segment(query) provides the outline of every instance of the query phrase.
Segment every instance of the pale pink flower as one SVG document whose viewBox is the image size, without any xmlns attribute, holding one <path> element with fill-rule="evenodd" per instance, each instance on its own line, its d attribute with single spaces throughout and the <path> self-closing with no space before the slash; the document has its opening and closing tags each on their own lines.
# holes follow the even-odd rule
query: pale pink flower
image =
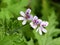
<svg viewBox="0 0 60 45">
<path fill-rule="evenodd" d="M 39 17 L 35 16 L 34 17 L 32 21 L 33 22 L 30 22 L 31 27 L 34 29 L 36 29 L 38 25 L 39 24 L 43 21 L 37 18 Z"/>
<path fill-rule="evenodd" d="M 25 13 L 22 11 L 20 12 L 21 16 L 21 17 L 16 18 L 19 20 L 23 20 L 22 25 L 25 25 L 28 20 L 32 20 L 33 16 L 31 14 L 30 16 L 31 10 L 32 9 L 27 9 Z"/>
<path fill-rule="evenodd" d="M 39 32 L 40 35 L 42 35 L 42 32 L 47 33 L 47 30 L 43 27 L 47 27 L 48 26 L 48 22 L 46 21 L 42 21 L 40 25 L 41 26 L 37 28 L 36 32 Z"/>
</svg>

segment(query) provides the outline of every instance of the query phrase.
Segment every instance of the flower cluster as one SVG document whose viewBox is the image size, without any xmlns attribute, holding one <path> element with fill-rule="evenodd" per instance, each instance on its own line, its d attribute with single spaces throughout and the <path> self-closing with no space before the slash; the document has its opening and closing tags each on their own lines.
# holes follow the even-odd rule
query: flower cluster
<svg viewBox="0 0 60 45">
<path fill-rule="evenodd" d="M 46 21 L 42 21 L 40 18 L 39 20 L 37 16 L 33 16 L 29 13 L 31 13 L 31 9 L 28 8 L 25 13 L 22 11 L 20 12 L 21 16 L 21 17 L 16 18 L 19 20 L 23 20 L 22 25 L 25 25 L 27 21 L 31 21 L 30 24 L 30 25 L 34 30 L 35 28 L 37 33 L 38 31 L 41 36 L 42 34 L 42 32 L 47 33 L 47 30 L 43 27 L 47 27 L 48 26 L 48 22 Z"/>
</svg>

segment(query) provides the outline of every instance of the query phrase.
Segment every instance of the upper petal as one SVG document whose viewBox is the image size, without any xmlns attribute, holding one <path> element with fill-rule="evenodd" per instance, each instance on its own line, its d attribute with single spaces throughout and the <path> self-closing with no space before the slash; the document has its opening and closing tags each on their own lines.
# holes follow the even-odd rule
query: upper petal
<svg viewBox="0 0 60 45">
<path fill-rule="evenodd" d="M 22 11 L 20 12 L 21 16 L 25 17 L 25 13 Z"/>
<path fill-rule="evenodd" d="M 36 29 L 37 27 L 37 25 L 34 25 L 32 21 L 30 24 L 33 29 Z"/>
<path fill-rule="evenodd" d="M 31 9 L 28 8 L 26 11 L 26 13 L 30 14 L 31 13 Z"/>
<path fill-rule="evenodd" d="M 25 25 L 27 21 L 28 20 L 24 20 L 22 23 L 22 25 Z"/>
<path fill-rule="evenodd" d="M 45 26 L 44 27 L 48 26 L 48 22 L 47 21 L 43 21 L 41 24 L 41 26 Z"/>
<path fill-rule="evenodd" d="M 39 18 L 36 16 L 34 16 L 33 20 L 37 20 Z"/>
<path fill-rule="evenodd" d="M 46 21 L 46 23 L 45 21 L 46 25 L 47 27 L 49 23 Z"/>
<path fill-rule="evenodd" d="M 38 20 L 41 25 L 42 21 L 41 18 L 40 20 L 39 18 Z"/>
<path fill-rule="evenodd" d="M 27 19 L 32 21 L 33 20 L 33 16 L 31 14 L 30 17 L 31 18 Z"/>
<path fill-rule="evenodd" d="M 24 18 L 23 17 L 19 17 L 16 19 L 20 20 L 24 20 Z"/>
</svg>

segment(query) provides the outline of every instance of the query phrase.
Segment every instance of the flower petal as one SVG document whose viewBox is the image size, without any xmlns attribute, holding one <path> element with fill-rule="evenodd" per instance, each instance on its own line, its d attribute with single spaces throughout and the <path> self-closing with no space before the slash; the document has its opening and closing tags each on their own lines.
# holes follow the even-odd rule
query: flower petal
<svg viewBox="0 0 60 45">
<path fill-rule="evenodd" d="M 37 25 L 34 25 L 32 21 L 30 24 L 32 28 L 36 29 L 37 27 Z"/>
<path fill-rule="evenodd" d="M 20 20 L 24 20 L 24 18 L 23 17 L 19 17 L 16 19 Z"/>
<path fill-rule="evenodd" d="M 25 13 L 22 11 L 20 12 L 21 16 L 25 17 Z"/>
<path fill-rule="evenodd" d="M 47 33 L 47 30 L 43 28 L 42 32 L 43 31 L 45 33 Z"/>
<path fill-rule="evenodd" d="M 22 25 L 25 25 L 27 21 L 28 20 L 24 20 L 22 23 Z"/>
<path fill-rule="evenodd" d="M 40 28 L 39 30 L 39 34 L 42 35 L 42 32 Z"/>
<path fill-rule="evenodd" d="M 46 21 L 42 21 L 41 26 L 45 26 L 44 27 L 48 26 L 48 22 Z"/>
<path fill-rule="evenodd" d="M 39 26 L 36 31 L 37 33 L 39 30 Z"/>
<path fill-rule="evenodd" d="M 30 14 L 31 13 L 31 9 L 28 8 L 26 11 L 26 13 Z"/>
<path fill-rule="evenodd" d="M 46 25 L 47 27 L 49 23 L 46 21 Z"/>
<path fill-rule="evenodd" d="M 28 20 L 33 20 L 33 16 L 31 14 L 30 17 Z"/>
<path fill-rule="evenodd" d="M 38 20 L 41 25 L 42 21 L 41 18 L 40 20 L 39 18 Z"/>
<path fill-rule="evenodd" d="M 34 16 L 33 20 L 37 20 L 39 18 L 36 16 Z"/>
</svg>

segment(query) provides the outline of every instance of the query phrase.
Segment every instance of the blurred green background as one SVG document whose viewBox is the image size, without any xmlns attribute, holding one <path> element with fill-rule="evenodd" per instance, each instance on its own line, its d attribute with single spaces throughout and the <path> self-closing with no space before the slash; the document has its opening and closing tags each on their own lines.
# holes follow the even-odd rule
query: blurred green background
<svg viewBox="0 0 60 45">
<path fill-rule="evenodd" d="M 60 1 L 58 0 L 0 0 L 0 45 L 60 45 Z M 20 14 L 20 11 L 24 11 L 24 13 L 26 9 L 28 9 L 29 7 L 32 11 L 31 14 L 33 15 L 37 15 L 40 19 L 48 21 L 49 23 L 48 27 L 46 28 L 48 32 L 47 33 L 42 35 L 43 36 L 39 35 L 39 33 L 32 29 L 28 23 L 24 26 L 22 26 L 21 22 L 23 21 L 18 21 L 17 18 L 18 17 L 20 16 L 19 12 Z"/>
</svg>

